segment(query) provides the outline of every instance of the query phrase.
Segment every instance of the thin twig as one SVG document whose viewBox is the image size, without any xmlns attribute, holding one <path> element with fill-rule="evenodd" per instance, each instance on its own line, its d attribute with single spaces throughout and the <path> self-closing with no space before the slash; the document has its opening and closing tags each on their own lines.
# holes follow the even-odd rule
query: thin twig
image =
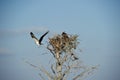
<svg viewBox="0 0 120 80">
<path fill-rule="evenodd" d="M 47 77 L 48 75 L 49 80 L 52 80 L 53 78 L 53 76 L 41 66 L 41 67 L 36 66 L 31 63 L 27 61 L 26 62 L 26 63 L 37 69 L 38 69 L 42 72 L 46 74 Z"/>
</svg>

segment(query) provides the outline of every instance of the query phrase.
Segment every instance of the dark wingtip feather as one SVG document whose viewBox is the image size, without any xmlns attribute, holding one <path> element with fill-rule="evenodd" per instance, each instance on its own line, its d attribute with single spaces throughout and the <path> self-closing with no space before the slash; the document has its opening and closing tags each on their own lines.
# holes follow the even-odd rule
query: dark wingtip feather
<svg viewBox="0 0 120 80">
<path fill-rule="evenodd" d="M 49 33 L 49 29 L 46 33 L 46 34 Z"/>
<path fill-rule="evenodd" d="M 33 39 L 34 35 L 31 31 L 30 33 L 30 34 Z"/>
</svg>

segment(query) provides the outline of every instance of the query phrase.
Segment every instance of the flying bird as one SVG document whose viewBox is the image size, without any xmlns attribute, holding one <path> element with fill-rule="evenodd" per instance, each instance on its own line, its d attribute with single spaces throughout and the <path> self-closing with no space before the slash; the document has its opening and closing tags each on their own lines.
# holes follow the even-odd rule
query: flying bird
<svg viewBox="0 0 120 80">
<path fill-rule="evenodd" d="M 42 35 L 39 40 L 38 40 L 32 32 L 30 32 L 30 34 L 32 38 L 38 46 L 43 44 L 41 43 L 43 39 L 48 33 L 50 31 L 48 31 Z"/>
</svg>

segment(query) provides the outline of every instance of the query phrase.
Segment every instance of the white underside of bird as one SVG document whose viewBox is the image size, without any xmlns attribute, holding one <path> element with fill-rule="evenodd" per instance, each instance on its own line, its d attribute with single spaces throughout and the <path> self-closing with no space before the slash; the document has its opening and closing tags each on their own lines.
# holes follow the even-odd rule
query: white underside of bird
<svg viewBox="0 0 120 80">
<path fill-rule="evenodd" d="M 34 40 L 36 45 L 39 46 L 40 46 L 39 42 L 40 41 L 34 38 L 32 39 Z"/>
</svg>

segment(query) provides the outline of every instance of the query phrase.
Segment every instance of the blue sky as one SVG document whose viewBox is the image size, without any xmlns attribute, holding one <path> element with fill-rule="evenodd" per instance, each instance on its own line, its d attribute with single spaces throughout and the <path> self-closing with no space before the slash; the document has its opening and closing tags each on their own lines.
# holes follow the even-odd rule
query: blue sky
<svg viewBox="0 0 120 80">
<path fill-rule="evenodd" d="M 44 33 L 45 31 L 50 30 L 50 33 L 46 36 L 45 40 L 47 40 L 47 37 L 51 37 L 53 34 L 60 33 L 64 31 L 70 34 L 77 34 L 79 35 L 79 39 L 81 43 L 79 47 L 83 50 L 82 54 L 79 55 L 82 60 L 83 60 L 85 64 L 92 65 L 100 64 L 100 66 L 98 70 L 91 78 L 91 80 L 118 80 L 120 79 L 119 74 L 120 74 L 119 67 L 120 67 L 119 63 L 120 59 L 119 60 L 120 54 L 120 42 L 119 44 L 120 38 L 120 5 L 120 1 L 118 0 L 58 0 L 5 0 L 0 0 L 0 80 L 38 80 L 39 76 L 38 75 L 39 71 L 32 68 L 23 61 L 24 59 L 29 61 L 34 64 L 39 65 L 40 63 L 46 66 L 49 65 L 48 61 L 52 59 L 52 55 L 50 58 L 50 54 L 42 55 L 42 54 L 48 52 L 42 47 L 38 48 L 34 43 L 29 34 L 30 31 L 33 31 L 36 35 L 38 37 Z"/>
</svg>

